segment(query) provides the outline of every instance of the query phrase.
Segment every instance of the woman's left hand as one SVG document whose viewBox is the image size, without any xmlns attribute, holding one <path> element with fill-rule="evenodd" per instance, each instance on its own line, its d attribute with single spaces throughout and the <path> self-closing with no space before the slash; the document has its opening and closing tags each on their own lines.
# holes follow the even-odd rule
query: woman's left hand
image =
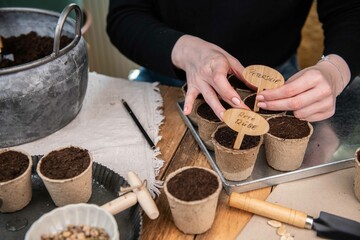
<svg viewBox="0 0 360 240">
<path fill-rule="evenodd" d="M 335 112 L 336 98 L 343 90 L 350 80 L 350 71 L 345 61 L 337 55 L 332 54 L 325 60 L 319 62 L 313 66 L 302 70 L 294 75 L 281 87 L 274 89 L 264 90 L 257 95 L 258 107 L 269 110 L 284 110 L 293 111 L 294 116 L 300 119 L 312 122 L 326 119 L 332 116 Z"/>
</svg>

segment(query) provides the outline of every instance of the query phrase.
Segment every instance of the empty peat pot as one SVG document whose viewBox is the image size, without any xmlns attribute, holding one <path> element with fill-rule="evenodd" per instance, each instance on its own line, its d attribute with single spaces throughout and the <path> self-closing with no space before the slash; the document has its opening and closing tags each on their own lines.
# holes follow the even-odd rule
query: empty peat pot
<svg viewBox="0 0 360 240">
<path fill-rule="evenodd" d="M 222 187 L 220 177 L 212 170 L 199 167 L 183 167 L 168 175 L 165 181 L 164 189 L 170 208 L 175 225 L 178 229 L 187 234 L 200 234 L 205 232 L 210 229 L 215 218 L 216 211 L 218 200 Z"/>
<path fill-rule="evenodd" d="M 261 145 L 263 141 L 263 136 L 251 136 L 245 135 L 239 150 L 233 148 L 238 133 L 224 124 L 218 127 L 211 136 L 215 151 L 215 161 L 218 166 L 226 179 L 234 181 L 239 181 L 243 180 L 247 178 L 252 174 L 256 161 L 259 151 Z"/>
<path fill-rule="evenodd" d="M 313 127 L 309 122 L 301 120 L 289 115 L 283 116 L 274 116 L 267 119 L 270 127 L 269 131 L 265 135 L 264 141 L 267 163 L 274 169 L 282 171 L 290 171 L 298 169 L 302 164 L 308 144 L 310 138 L 313 132 Z"/>
<path fill-rule="evenodd" d="M 47 56 L 30 62 L 10 67 L 0 68 L 0 110 L 1 114 L 0 123 L 0 148 L 17 145 L 35 140 L 46 136 L 62 128 L 75 118 L 80 111 L 87 88 L 88 74 L 88 61 L 86 43 L 81 34 L 81 10 L 76 4 L 70 4 L 61 14 L 45 10 L 28 8 L 0 8 L 0 32 L 3 39 L 18 36 L 32 32 L 36 32 L 40 36 L 53 38 L 53 52 Z M 72 40 L 65 48 L 60 49 L 60 42 L 61 36 L 66 36 Z M 74 9 L 76 14 L 76 21 L 67 16 Z M 8 48 L 4 42 L 3 52 Z"/>
<path fill-rule="evenodd" d="M 68 204 L 83 203 L 87 202 L 90 199 L 92 191 L 92 164 L 93 162 L 92 157 L 88 150 L 71 146 L 52 151 L 41 158 L 37 166 L 37 173 L 43 181 L 50 195 L 56 206 L 63 206 Z"/>
<path fill-rule="evenodd" d="M 17 211 L 23 208 L 31 201 L 32 195 L 31 170 L 32 168 L 32 161 L 30 155 L 24 152 L 17 150 L 8 149 L 0 150 L 0 212 L 12 212 Z"/>
<path fill-rule="evenodd" d="M 354 185 L 354 189 L 355 195 L 360 203 L 360 148 L 358 148 L 355 153 L 355 172 Z"/>
</svg>

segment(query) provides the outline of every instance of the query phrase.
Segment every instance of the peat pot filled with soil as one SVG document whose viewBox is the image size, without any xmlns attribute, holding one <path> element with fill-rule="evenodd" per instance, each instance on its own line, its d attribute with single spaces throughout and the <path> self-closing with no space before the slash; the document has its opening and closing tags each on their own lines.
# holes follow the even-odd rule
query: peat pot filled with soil
<svg viewBox="0 0 360 240">
<path fill-rule="evenodd" d="M 360 149 L 359 147 L 356 151 L 355 156 L 355 172 L 354 187 L 354 191 L 357 198 L 360 203 Z"/>
<path fill-rule="evenodd" d="M 0 151 L 0 212 L 12 212 L 17 211 L 25 207 L 30 201 L 32 197 L 31 170 L 32 168 L 32 162 L 31 158 L 28 154 L 18 150 L 4 149 Z"/>
<path fill-rule="evenodd" d="M 86 202 L 90 199 L 92 191 L 92 164 L 93 162 L 92 157 L 88 150 L 71 146 L 52 151 L 40 159 L 37 167 L 37 171 L 44 183 L 50 195 L 56 206 L 63 206 L 69 204 Z"/>
<path fill-rule="evenodd" d="M 191 112 L 188 116 L 188 117 L 191 121 L 194 126 L 198 126 L 197 122 L 197 118 L 196 113 L 198 107 L 201 103 L 205 102 L 205 101 L 202 95 L 198 95 L 194 102 L 194 104 Z M 185 98 L 187 90 L 187 83 L 186 83 L 181 87 L 182 91 L 184 98 Z"/>
<path fill-rule="evenodd" d="M 165 181 L 164 189 L 170 208 L 175 225 L 178 229 L 187 234 L 200 234 L 205 232 L 210 229 L 215 218 L 216 211 L 218 200 L 222 187 L 220 177 L 212 170 L 200 167 L 183 167 L 168 175 Z"/>
<path fill-rule="evenodd" d="M 61 14 L 45 10 L 29 8 L 0 8 L 0 32 L 3 42 L 3 59 L 0 64 L 0 110 L 1 114 L 0 123 L 1 128 L 0 135 L 0 148 L 13 146 L 28 142 L 47 136 L 63 127 L 76 117 L 80 110 L 86 93 L 88 77 L 88 60 L 86 43 L 81 34 L 81 10 L 76 4 L 70 4 Z M 67 16 L 74 10 L 76 14 L 76 20 Z"/>
<path fill-rule="evenodd" d="M 264 117 L 266 119 L 272 116 L 281 115 L 285 115 L 286 113 L 286 111 L 275 111 L 267 110 L 259 108 L 259 111 L 257 113 Z M 254 109 L 255 100 L 256 96 L 256 93 L 254 93 L 249 95 L 244 99 L 244 103 L 251 109 Z"/>
<path fill-rule="evenodd" d="M 267 161 L 270 166 L 277 170 L 284 171 L 290 171 L 298 169 L 301 165 L 303 161 L 309 140 L 313 132 L 313 127 L 309 122 L 297 119 L 293 116 L 286 115 L 284 116 L 274 116 L 269 118 L 268 121 L 270 128 L 264 139 L 266 156 Z"/>
<path fill-rule="evenodd" d="M 213 142 L 212 144 L 211 138 L 211 134 L 215 131 L 218 126 L 222 124 L 221 120 L 220 120 L 211 108 L 205 101 L 198 106 L 196 114 L 198 123 L 198 127 L 199 135 L 201 139 L 206 147 L 208 149 L 213 151 L 214 149 Z M 220 100 L 220 102 L 225 109 L 228 109 L 232 107 L 229 104 L 222 100 Z"/>
<path fill-rule="evenodd" d="M 238 133 L 225 125 L 220 125 L 212 135 L 212 141 L 214 145 L 215 151 L 215 159 L 216 163 L 226 179 L 234 181 L 240 181 L 248 178 L 251 174 L 255 165 L 256 161 L 259 151 L 261 145 L 263 141 L 263 136 L 251 136 L 245 135 L 241 144 L 240 149 L 234 149 L 233 147 Z"/>
</svg>

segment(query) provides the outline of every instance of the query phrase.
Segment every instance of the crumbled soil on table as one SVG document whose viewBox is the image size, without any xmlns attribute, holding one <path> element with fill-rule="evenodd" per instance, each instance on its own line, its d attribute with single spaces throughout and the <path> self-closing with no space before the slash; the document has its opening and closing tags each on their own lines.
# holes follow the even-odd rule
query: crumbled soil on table
<svg viewBox="0 0 360 240">
<path fill-rule="evenodd" d="M 220 120 L 216 115 L 209 105 L 205 102 L 199 106 L 197 110 L 197 114 L 205 119 L 206 119 L 213 122 L 220 122 Z M 220 102 L 225 109 L 228 109 L 232 107 L 229 104 L 222 100 L 220 100 Z"/>
<path fill-rule="evenodd" d="M 167 184 L 167 188 L 170 194 L 179 199 L 185 201 L 194 201 L 203 199 L 214 193 L 218 187 L 217 177 L 211 173 L 203 169 L 195 168 L 189 168 L 171 178 Z"/>
<path fill-rule="evenodd" d="M 15 151 L 6 151 L 8 152 L 1 153 L 0 156 L 0 182 L 5 182 L 16 178 L 24 173 L 28 167 L 29 163 L 28 157 L 25 155 L 19 152 Z"/>
<path fill-rule="evenodd" d="M 6 38 L 2 38 L 3 44 L 2 54 L 5 55 L 9 54 L 13 54 L 14 61 L 7 58 L 9 57 L 4 58 L 0 63 L 0 68 L 5 68 L 19 65 L 31 62 L 45 57 L 50 55 L 53 51 L 54 38 L 45 36 L 39 36 L 36 32 L 32 32 L 18 36 L 13 36 Z M 60 43 L 60 49 L 61 49 L 68 45 L 73 39 L 66 36 L 61 36 Z"/>
<path fill-rule="evenodd" d="M 74 147 L 71 147 L 51 152 L 41 160 L 41 165 L 40 170 L 43 175 L 51 179 L 66 179 L 71 178 L 77 176 L 87 169 L 90 163 L 90 158 L 89 154 L 87 150 Z"/>
<path fill-rule="evenodd" d="M 241 89 L 245 90 L 254 91 L 251 89 L 243 82 L 234 75 L 232 75 L 228 77 L 228 80 L 231 86 L 235 89 Z"/>
<path fill-rule="evenodd" d="M 223 146 L 232 150 L 238 133 L 230 128 L 225 126 L 218 129 L 214 136 L 216 141 Z M 240 149 L 241 150 L 250 149 L 259 145 L 260 140 L 260 136 L 253 136 L 245 135 L 241 144 Z"/>
<path fill-rule="evenodd" d="M 252 95 L 248 97 L 244 100 L 244 102 L 250 109 L 254 109 L 256 95 Z M 259 109 L 258 113 L 261 114 L 278 114 L 283 112 L 285 111 L 272 111 L 259 108 Z"/>
<path fill-rule="evenodd" d="M 289 139 L 296 139 L 305 137 L 309 135 L 310 133 L 310 129 L 307 123 L 307 121 L 300 120 L 294 117 L 284 116 L 280 117 L 273 118 L 268 120 L 269 126 L 270 126 L 269 133 L 280 138 Z"/>
</svg>

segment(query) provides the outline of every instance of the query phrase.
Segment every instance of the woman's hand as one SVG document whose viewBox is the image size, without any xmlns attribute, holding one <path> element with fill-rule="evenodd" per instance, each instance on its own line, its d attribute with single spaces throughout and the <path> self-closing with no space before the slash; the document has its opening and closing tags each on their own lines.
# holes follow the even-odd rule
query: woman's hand
<svg viewBox="0 0 360 240">
<path fill-rule="evenodd" d="M 319 61 L 316 65 L 302 70 L 294 75 L 281 87 L 274 89 L 264 90 L 257 95 L 258 107 L 269 110 L 288 110 L 293 111 L 295 117 L 312 122 L 330 118 L 335 112 L 336 98 L 343 90 L 350 80 L 350 71 L 347 64 L 340 56 L 332 54 L 328 56 L 326 60 Z"/>
<path fill-rule="evenodd" d="M 237 93 L 227 80 L 227 75 L 231 73 L 235 74 L 239 79 L 243 79 L 241 74 L 244 68 L 237 59 L 236 59 L 219 47 L 194 36 L 184 35 L 176 42 L 172 52 L 172 61 L 175 66 L 185 71 L 187 80 L 187 92 L 185 97 L 184 114 L 190 114 L 195 100 L 198 95 L 202 94 L 205 100 L 214 111 L 221 121 L 225 108 L 221 105 L 217 94 L 225 101 L 234 107 L 249 109 L 241 100 Z"/>
</svg>

